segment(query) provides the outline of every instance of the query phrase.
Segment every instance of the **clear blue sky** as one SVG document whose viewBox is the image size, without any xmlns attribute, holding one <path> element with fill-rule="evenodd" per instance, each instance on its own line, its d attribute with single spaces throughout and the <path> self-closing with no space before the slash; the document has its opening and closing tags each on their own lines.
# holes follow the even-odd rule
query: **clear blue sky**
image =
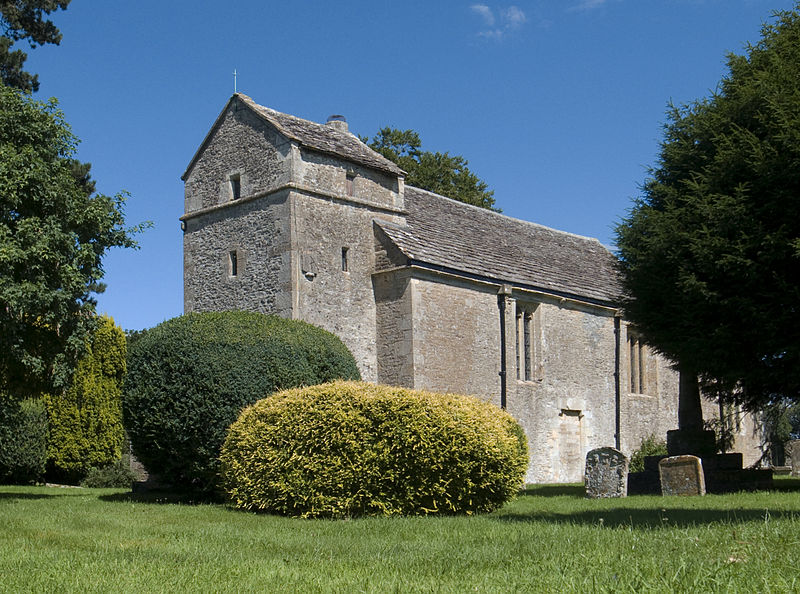
<svg viewBox="0 0 800 594">
<path fill-rule="evenodd" d="M 111 314 L 124 329 L 142 329 L 182 313 L 182 236 L 178 219 L 184 207 L 181 174 L 233 90 L 233 69 L 238 70 L 238 89 L 263 105 L 321 123 L 333 113 L 346 115 L 352 132 L 371 136 L 384 124 L 419 131 L 425 149 L 464 155 L 473 171 L 488 183 L 505 214 L 613 243 L 613 226 L 626 212 L 657 155 L 667 102 L 684 103 L 709 95 L 725 72 L 725 55 L 759 39 L 760 26 L 776 10 L 793 8 L 794 0 L 619 0 L 411 1 L 359 0 L 351 2 L 298 1 L 73 0 L 68 10 L 51 17 L 64 34 L 62 44 L 29 51 L 28 69 L 40 75 L 40 98 L 56 96 L 81 143 L 78 158 L 91 162 L 99 190 L 107 194 L 128 191 L 127 220 L 132 224 L 151 219 L 155 225 L 139 237 L 141 250 L 113 250 L 105 260 L 107 291 L 98 297 L 99 311 Z"/>
</svg>

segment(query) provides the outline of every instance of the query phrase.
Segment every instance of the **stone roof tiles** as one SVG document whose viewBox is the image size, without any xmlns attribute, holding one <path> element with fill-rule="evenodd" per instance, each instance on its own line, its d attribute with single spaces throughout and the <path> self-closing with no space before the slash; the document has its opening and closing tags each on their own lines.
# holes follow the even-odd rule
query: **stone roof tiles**
<svg viewBox="0 0 800 594">
<path fill-rule="evenodd" d="M 620 290 L 613 254 L 597 240 L 556 230 L 455 201 L 417 188 L 405 186 L 405 206 L 408 213 L 406 226 L 377 221 L 390 240 L 411 260 L 446 270 L 465 273 L 499 282 L 519 285 L 557 295 L 582 298 L 594 302 L 611 305 L 617 302 Z"/>
<path fill-rule="evenodd" d="M 249 97 L 240 93 L 235 96 L 275 127 L 282 134 L 308 148 L 318 151 L 339 156 L 365 166 L 398 175 L 405 175 L 405 172 L 394 163 L 371 149 L 351 133 L 338 130 L 331 126 L 317 123 L 270 109 L 256 103 Z"/>
</svg>

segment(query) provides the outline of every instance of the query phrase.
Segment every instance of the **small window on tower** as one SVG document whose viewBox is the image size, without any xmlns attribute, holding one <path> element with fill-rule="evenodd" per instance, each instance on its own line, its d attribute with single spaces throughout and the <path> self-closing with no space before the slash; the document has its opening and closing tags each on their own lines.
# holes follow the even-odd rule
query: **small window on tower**
<svg viewBox="0 0 800 594">
<path fill-rule="evenodd" d="M 241 195 L 241 178 L 240 174 L 235 174 L 230 177 L 231 190 L 232 200 L 236 200 L 240 199 Z"/>
<path fill-rule="evenodd" d="M 341 261 L 342 271 L 348 272 L 349 268 L 348 258 L 349 252 L 349 248 L 345 247 L 342 247 L 341 254 Z"/>
<path fill-rule="evenodd" d="M 236 277 L 238 274 L 238 261 L 237 252 L 234 250 L 229 252 L 229 268 L 231 277 Z"/>
<path fill-rule="evenodd" d="M 353 171 L 348 171 L 346 177 L 346 194 L 349 196 L 354 196 L 355 192 L 354 187 L 354 181 L 356 176 Z"/>
</svg>

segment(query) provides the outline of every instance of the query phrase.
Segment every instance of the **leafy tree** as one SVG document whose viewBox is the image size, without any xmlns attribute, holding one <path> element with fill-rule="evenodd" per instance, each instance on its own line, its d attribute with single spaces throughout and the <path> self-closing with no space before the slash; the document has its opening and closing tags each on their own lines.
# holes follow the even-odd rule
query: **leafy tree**
<svg viewBox="0 0 800 594">
<path fill-rule="evenodd" d="M 366 138 L 360 138 L 374 150 L 395 163 L 407 173 L 404 183 L 427 190 L 470 204 L 499 212 L 494 206 L 493 191 L 488 190 L 488 186 L 467 168 L 468 162 L 463 156 L 458 155 L 452 156 L 448 153 L 422 151 L 419 134 L 412 130 L 403 131 L 393 128 L 383 127 L 371 142 Z"/>
<path fill-rule="evenodd" d="M 0 393 L 0 483 L 33 483 L 43 479 L 47 458 L 48 429 L 47 414 L 41 398 L 17 400 Z"/>
<path fill-rule="evenodd" d="M 59 45 L 62 35 L 52 22 L 44 17 L 59 9 L 66 9 L 71 0 L 0 0 L 0 28 L 3 34 L 0 38 L 0 80 L 6 85 L 28 92 L 36 92 L 39 87 L 38 77 L 22 70 L 27 55 L 20 49 L 12 51 L 11 47 L 18 41 L 27 40 L 32 48 L 48 43 Z"/>
<path fill-rule="evenodd" d="M 77 142 L 53 99 L 43 103 L 34 100 L 19 91 L 0 85 L 0 390 L 16 396 L 58 391 L 69 383 L 77 361 L 84 351 L 87 335 L 96 324 L 94 293 L 102 292 L 102 258 L 108 249 L 115 246 L 136 247 L 132 236 L 139 228 L 124 229 L 123 194 L 112 197 L 94 193 L 94 185 L 88 175 L 88 166 L 72 159 Z"/>
<path fill-rule="evenodd" d="M 124 333 L 110 317 L 103 316 L 91 338 L 87 353 L 78 363 L 74 377 L 68 390 L 62 395 L 45 397 L 50 427 L 48 458 L 51 471 L 60 478 L 75 482 L 86 476 L 90 468 L 108 466 L 121 458 L 123 442 L 122 409 L 122 383 L 126 369 L 126 342 Z"/>
<path fill-rule="evenodd" d="M 729 72 L 711 97 L 680 107 L 670 106 L 658 164 L 643 186 L 642 195 L 616 230 L 624 289 L 626 314 L 652 346 L 687 370 L 700 375 L 704 385 L 725 402 L 738 402 L 754 410 L 780 397 L 800 400 L 800 183 L 800 17 L 797 3 L 794 10 L 775 13 L 775 23 L 763 25 L 761 41 L 746 48 L 746 55 L 728 55 Z"/>
</svg>

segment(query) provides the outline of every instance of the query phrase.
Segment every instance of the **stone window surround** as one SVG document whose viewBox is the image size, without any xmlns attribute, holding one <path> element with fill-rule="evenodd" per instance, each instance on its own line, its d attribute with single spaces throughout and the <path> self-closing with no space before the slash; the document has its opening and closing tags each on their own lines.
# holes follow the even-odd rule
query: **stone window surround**
<svg viewBox="0 0 800 594">
<path fill-rule="evenodd" d="M 238 276 L 238 261 L 236 249 L 229 252 L 229 276 L 234 277 Z"/>
<path fill-rule="evenodd" d="M 539 382 L 543 380 L 541 311 L 538 303 L 524 303 L 516 302 L 515 323 L 516 367 L 516 379 L 521 382 Z"/>
<path fill-rule="evenodd" d="M 241 278 L 245 270 L 246 258 L 244 250 L 238 245 L 231 245 L 223 252 L 222 259 L 223 274 L 226 281 L 231 282 L 236 282 Z"/>
<path fill-rule="evenodd" d="M 221 190 L 220 200 L 220 204 L 234 202 L 238 202 L 248 196 L 248 175 L 241 169 L 237 168 L 228 171 L 225 175 Z"/>
<path fill-rule="evenodd" d="M 231 194 L 232 200 L 239 200 L 241 197 L 241 177 L 238 173 L 230 176 L 229 180 L 231 187 Z"/>
<path fill-rule="evenodd" d="M 644 395 L 648 395 L 649 391 L 650 378 L 648 376 L 648 369 L 649 351 L 636 332 L 630 325 L 627 329 L 628 377 L 628 390 L 630 394 Z"/>
</svg>

